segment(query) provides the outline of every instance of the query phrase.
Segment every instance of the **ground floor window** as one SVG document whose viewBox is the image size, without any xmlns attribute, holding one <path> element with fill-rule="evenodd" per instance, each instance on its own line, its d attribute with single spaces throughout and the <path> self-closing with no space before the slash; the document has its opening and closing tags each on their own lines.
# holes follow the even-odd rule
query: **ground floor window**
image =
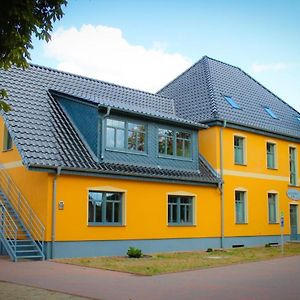
<svg viewBox="0 0 300 300">
<path fill-rule="evenodd" d="M 193 212 L 194 208 L 193 201 L 193 197 L 191 196 L 174 196 L 169 195 L 168 198 L 168 224 L 171 225 L 177 225 L 175 224 L 185 225 L 183 224 L 192 225 L 193 223 Z"/>
<path fill-rule="evenodd" d="M 268 193 L 268 205 L 269 219 L 269 223 L 276 223 L 278 222 L 277 211 L 277 194 L 275 193 Z"/>
<path fill-rule="evenodd" d="M 116 192 L 89 191 L 88 208 L 88 223 L 97 225 L 106 224 L 122 224 L 122 193 Z"/>
<path fill-rule="evenodd" d="M 235 221 L 237 224 L 241 224 L 246 223 L 246 192 L 244 191 L 235 191 Z"/>
</svg>

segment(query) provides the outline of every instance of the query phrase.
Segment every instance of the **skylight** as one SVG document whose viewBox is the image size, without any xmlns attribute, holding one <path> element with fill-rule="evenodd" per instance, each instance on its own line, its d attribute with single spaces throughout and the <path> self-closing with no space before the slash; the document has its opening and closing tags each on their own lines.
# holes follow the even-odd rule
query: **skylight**
<svg viewBox="0 0 300 300">
<path fill-rule="evenodd" d="M 278 119 L 278 118 L 274 112 L 268 107 L 264 107 L 265 111 L 274 119 Z"/>
<path fill-rule="evenodd" d="M 238 109 L 240 109 L 240 107 L 235 101 L 232 97 L 228 96 L 224 96 L 224 97 L 228 103 L 229 103 L 231 107 Z"/>
<path fill-rule="evenodd" d="M 300 123 L 300 117 L 297 117 L 297 119 Z"/>
</svg>

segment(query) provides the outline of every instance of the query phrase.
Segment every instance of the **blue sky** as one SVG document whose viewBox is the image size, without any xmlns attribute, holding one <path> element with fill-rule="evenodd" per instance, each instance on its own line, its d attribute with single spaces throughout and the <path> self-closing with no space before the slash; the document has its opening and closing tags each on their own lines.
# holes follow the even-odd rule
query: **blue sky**
<svg viewBox="0 0 300 300">
<path fill-rule="evenodd" d="M 241 68 L 284 100 L 300 111 L 300 1 L 229 1 L 196 1 L 190 0 L 182 1 L 170 0 L 158 1 L 134 0 L 130 1 L 112 0 L 108 1 L 96 0 L 69 0 L 68 6 L 64 9 L 65 15 L 62 20 L 55 24 L 52 42 L 48 45 L 35 39 L 31 62 L 39 64 L 151 91 L 157 90 L 190 65 L 206 55 L 234 65 Z"/>
</svg>

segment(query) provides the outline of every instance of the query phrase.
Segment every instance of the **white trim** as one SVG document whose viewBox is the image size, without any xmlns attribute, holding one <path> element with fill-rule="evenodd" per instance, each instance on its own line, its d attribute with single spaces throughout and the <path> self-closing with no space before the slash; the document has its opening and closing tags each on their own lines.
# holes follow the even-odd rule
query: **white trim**
<svg viewBox="0 0 300 300">
<path fill-rule="evenodd" d="M 171 196 L 187 196 L 192 197 L 192 210 L 193 214 L 192 219 L 192 223 L 190 226 L 196 226 L 197 224 L 197 212 L 196 214 L 197 208 L 197 195 L 189 192 L 183 191 L 179 191 L 177 192 L 168 192 L 166 195 L 166 225 L 169 226 L 168 217 L 168 197 Z M 186 225 L 188 226 L 190 225 Z"/>
<path fill-rule="evenodd" d="M 247 136 L 239 133 L 233 133 L 233 164 L 236 165 L 246 166 L 247 164 Z M 234 139 L 236 137 L 238 137 L 243 139 L 243 163 L 241 164 L 236 163 L 235 160 L 235 156 Z"/>
<path fill-rule="evenodd" d="M 89 226 L 88 218 L 89 214 L 89 192 L 92 191 L 112 192 L 119 192 L 123 194 L 122 197 L 122 221 L 120 226 L 126 226 L 127 224 L 126 214 L 127 208 L 127 190 L 122 189 L 114 187 L 108 186 L 102 186 L 98 187 L 88 187 L 87 190 L 87 214 L 86 218 L 87 222 L 87 226 Z M 107 226 L 109 226 L 109 224 L 104 224 Z M 100 223 L 99 226 L 100 227 L 101 227 Z"/>
<path fill-rule="evenodd" d="M 279 192 L 275 190 L 269 190 L 265 193 L 267 193 L 267 216 L 268 224 L 279 224 L 279 196 Z M 269 214 L 269 194 L 274 194 L 276 195 L 275 200 L 276 218 L 275 223 L 271 222 L 270 223 Z"/>
<path fill-rule="evenodd" d="M 246 189 L 242 187 L 239 187 L 235 188 L 233 192 L 234 192 L 233 196 L 234 204 L 233 206 L 234 210 L 234 223 L 235 225 L 248 224 L 248 189 Z M 235 194 L 236 190 L 238 192 L 244 192 L 244 206 L 245 222 L 243 223 L 237 223 L 236 220 L 236 213 Z"/>
<path fill-rule="evenodd" d="M 275 180 L 280 181 L 289 182 L 289 177 L 273 175 L 271 175 L 259 173 L 248 172 L 231 170 L 227 169 L 224 169 L 223 172 L 224 175 L 234 176 L 251 178 L 260 179 Z M 221 171 L 218 169 L 215 170 L 219 173 Z"/>
<path fill-rule="evenodd" d="M 15 161 L 6 163 L 2 163 L 0 166 L 0 169 L 9 169 L 21 167 L 23 166 L 23 164 L 21 160 L 17 161 Z"/>
</svg>

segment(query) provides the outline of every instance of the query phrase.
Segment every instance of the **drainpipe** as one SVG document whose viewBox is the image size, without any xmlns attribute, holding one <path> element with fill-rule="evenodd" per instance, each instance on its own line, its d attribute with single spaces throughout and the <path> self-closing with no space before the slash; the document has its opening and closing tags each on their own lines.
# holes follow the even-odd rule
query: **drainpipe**
<svg viewBox="0 0 300 300">
<path fill-rule="evenodd" d="M 102 118 L 101 131 L 101 148 L 100 159 L 103 160 L 104 158 L 104 154 L 105 148 L 104 144 L 105 128 L 105 119 L 110 115 L 111 107 L 108 106 L 107 109 L 107 111 L 105 115 L 104 114 Z"/>
<path fill-rule="evenodd" d="M 220 177 L 221 181 L 219 185 L 220 194 L 221 198 L 221 242 L 220 244 L 221 248 L 224 248 L 224 189 L 223 170 L 223 128 L 225 128 L 227 123 L 225 119 L 223 122 L 223 126 L 220 129 Z"/>
<path fill-rule="evenodd" d="M 57 179 L 58 177 L 61 173 L 61 167 L 57 167 L 55 175 L 53 179 L 53 188 L 52 207 L 52 227 L 51 246 L 51 258 L 53 259 L 55 256 L 55 246 L 56 228 L 56 204 L 57 186 Z"/>
</svg>

